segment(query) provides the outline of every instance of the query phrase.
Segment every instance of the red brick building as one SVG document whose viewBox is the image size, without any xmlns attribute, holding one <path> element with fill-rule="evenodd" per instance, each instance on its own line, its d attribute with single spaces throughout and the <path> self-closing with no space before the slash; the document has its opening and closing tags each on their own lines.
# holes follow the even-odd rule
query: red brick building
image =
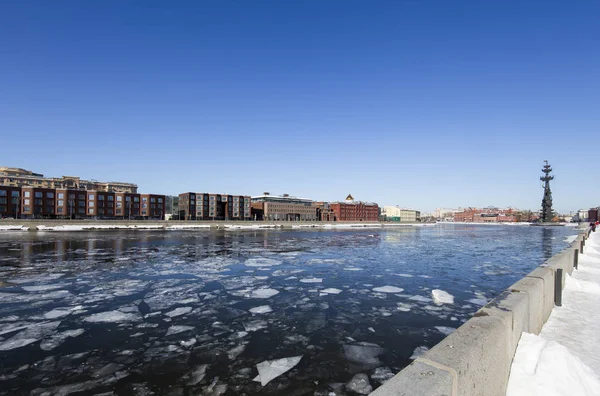
<svg viewBox="0 0 600 396">
<path fill-rule="evenodd" d="M 330 203 L 329 207 L 333 213 L 336 221 L 364 221 L 375 222 L 379 221 L 379 208 L 376 203 L 350 202 L 340 202 Z"/>
</svg>

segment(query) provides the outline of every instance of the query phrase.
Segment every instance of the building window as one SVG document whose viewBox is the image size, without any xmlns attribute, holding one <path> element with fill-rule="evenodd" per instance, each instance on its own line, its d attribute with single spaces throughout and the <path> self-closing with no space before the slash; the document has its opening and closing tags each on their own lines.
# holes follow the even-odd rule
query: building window
<svg viewBox="0 0 600 396">
<path fill-rule="evenodd" d="M 107 205 L 108 208 L 113 208 L 113 202 L 108 202 Z"/>
<path fill-rule="evenodd" d="M 30 200 L 28 199 L 24 199 L 24 205 L 30 205 Z"/>
<path fill-rule="evenodd" d="M 31 206 L 24 206 L 23 211 L 28 212 L 31 210 L 30 207 Z"/>
<path fill-rule="evenodd" d="M 62 200 L 58 200 L 57 204 L 59 205 L 57 206 L 62 206 L 64 205 L 64 201 Z"/>
<path fill-rule="evenodd" d="M 5 190 L 0 190 L 0 196 L 5 197 L 7 196 L 7 191 Z"/>
<path fill-rule="evenodd" d="M 143 209 L 147 209 L 147 204 L 145 203 L 143 203 L 142 206 Z"/>
<path fill-rule="evenodd" d="M 104 215 L 104 209 L 98 209 L 98 214 L 100 215 Z"/>
<path fill-rule="evenodd" d="M 147 197 L 143 197 L 142 200 L 142 202 L 147 202 Z"/>
<path fill-rule="evenodd" d="M 49 198 L 54 198 L 54 193 L 52 192 L 47 192 L 46 197 Z"/>
<path fill-rule="evenodd" d="M 2 197 L 1 199 L 0 197 L 0 204 L 7 204 L 7 198 Z"/>
<path fill-rule="evenodd" d="M 41 198 L 43 197 L 43 193 L 41 192 L 35 192 L 35 198 Z"/>
<path fill-rule="evenodd" d="M 157 202 L 156 201 L 156 198 L 152 197 L 151 199 L 150 197 L 150 202 L 153 203 Z"/>
<path fill-rule="evenodd" d="M 116 198 L 117 202 L 122 202 L 122 196 L 117 196 Z"/>
<path fill-rule="evenodd" d="M 83 201 L 78 201 L 78 207 L 83 208 L 85 208 L 85 202 Z"/>
<path fill-rule="evenodd" d="M 88 209 L 88 214 L 93 214 L 94 210 L 91 208 Z"/>
<path fill-rule="evenodd" d="M 114 201 L 114 196 L 111 195 L 107 197 L 108 201 Z"/>
<path fill-rule="evenodd" d="M 74 200 L 75 198 L 75 194 L 69 194 L 68 199 L 70 200 Z"/>
<path fill-rule="evenodd" d="M 122 214 L 122 210 L 120 209 L 116 209 L 116 214 L 118 215 Z"/>
<path fill-rule="evenodd" d="M 88 200 L 93 201 L 95 199 L 93 194 L 89 194 L 88 196 Z"/>
<path fill-rule="evenodd" d="M 57 209 L 57 213 L 63 213 L 63 207 L 58 207 Z"/>
<path fill-rule="evenodd" d="M 78 213 L 81 214 L 85 214 L 85 208 L 78 208 Z"/>
<path fill-rule="evenodd" d="M 25 191 L 24 193 L 24 197 L 30 197 L 30 191 Z M 13 193 L 14 195 L 14 192 Z"/>
<path fill-rule="evenodd" d="M 58 193 L 57 196 L 58 199 L 64 199 L 64 193 Z"/>
<path fill-rule="evenodd" d="M 117 202 L 116 205 L 117 208 L 121 208 L 122 206 L 122 202 Z"/>
<path fill-rule="evenodd" d="M 134 202 L 139 202 L 140 198 L 141 197 L 138 196 L 134 197 Z"/>
<path fill-rule="evenodd" d="M 163 198 L 158 198 L 158 203 L 163 203 Z"/>
<path fill-rule="evenodd" d="M 142 211 L 142 215 L 144 216 L 148 214 L 147 213 L 146 211 Z"/>
<path fill-rule="evenodd" d="M 104 201 L 105 196 L 103 195 L 99 195 L 98 198 L 99 201 Z"/>
<path fill-rule="evenodd" d="M 54 206 L 54 200 L 52 199 L 48 199 L 46 203 L 48 207 L 49 206 Z"/>
<path fill-rule="evenodd" d="M 79 200 L 85 200 L 86 198 L 85 194 L 79 194 L 78 197 Z"/>
<path fill-rule="evenodd" d="M 88 207 L 91 208 L 95 207 L 94 206 L 94 202 L 92 201 L 88 203 Z"/>
<path fill-rule="evenodd" d="M 127 202 L 131 202 L 131 197 L 130 196 L 126 196 L 126 200 Z"/>
</svg>

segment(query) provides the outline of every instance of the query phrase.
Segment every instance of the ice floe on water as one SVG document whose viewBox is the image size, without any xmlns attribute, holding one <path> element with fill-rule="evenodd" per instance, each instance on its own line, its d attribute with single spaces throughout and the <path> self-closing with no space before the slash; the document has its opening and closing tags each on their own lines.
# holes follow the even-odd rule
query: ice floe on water
<svg viewBox="0 0 600 396">
<path fill-rule="evenodd" d="M 434 302 L 439 305 L 446 304 L 453 304 L 454 302 L 454 296 L 447 292 L 439 289 L 434 289 L 431 293 Z"/>
<path fill-rule="evenodd" d="M 366 395 L 370 394 L 373 390 L 373 388 L 369 381 L 369 379 L 367 375 L 363 373 L 359 373 L 354 375 L 352 379 L 345 385 L 346 390 L 359 394 Z"/>
<path fill-rule="evenodd" d="M 373 288 L 373 291 L 383 293 L 400 293 L 404 291 L 404 289 L 402 288 L 397 287 L 393 286 L 380 286 L 382 287 L 377 287 Z"/>
<path fill-rule="evenodd" d="M 312 277 L 314 278 L 306 278 L 300 279 L 300 282 L 305 283 L 322 283 L 323 279 L 322 278 L 318 278 Z"/>
<path fill-rule="evenodd" d="M 66 330 L 66 331 L 54 334 L 49 338 L 43 340 L 40 344 L 40 349 L 47 351 L 51 350 L 57 347 L 63 343 L 67 338 L 72 337 L 77 337 L 85 333 L 85 329 L 73 329 L 71 330 Z"/>
<path fill-rule="evenodd" d="M 411 355 L 410 359 L 414 360 L 421 356 L 425 354 L 429 349 L 427 346 L 419 346 L 414 350 L 412 355 Z"/>
<path fill-rule="evenodd" d="M 193 330 L 194 328 L 193 326 L 177 325 L 169 326 L 166 336 L 168 336 L 185 332 Z"/>
<path fill-rule="evenodd" d="M 252 380 L 256 382 L 260 382 L 262 386 L 264 386 L 274 379 L 290 370 L 298 364 L 302 358 L 302 354 L 301 356 L 296 356 L 264 361 L 256 365 L 259 374 Z"/>
<path fill-rule="evenodd" d="M 267 328 L 268 324 L 266 321 L 262 320 L 252 320 L 254 321 L 244 322 L 243 324 L 244 330 L 247 332 L 251 332 Z"/>
<path fill-rule="evenodd" d="M 25 346 L 38 341 L 54 332 L 61 322 L 59 321 L 34 323 L 27 326 L 24 330 L 9 338 L 1 342 L 0 343 L 0 350 L 9 350 Z"/>
<path fill-rule="evenodd" d="M 140 315 L 129 313 L 124 313 L 117 310 L 112 310 L 114 311 L 109 311 L 93 314 L 83 319 L 85 322 L 96 323 L 113 323 L 128 322 L 137 321 L 141 319 Z"/>
<path fill-rule="evenodd" d="M 347 360 L 359 370 L 362 369 L 373 369 L 381 365 L 379 357 L 386 351 L 378 345 L 373 343 L 363 342 L 358 343 L 349 345 L 343 345 L 345 355 Z"/>
<path fill-rule="evenodd" d="M 179 307 L 169 312 L 165 313 L 165 315 L 171 318 L 183 315 L 190 313 L 193 309 L 192 307 Z"/>
<path fill-rule="evenodd" d="M 342 292 L 342 290 L 335 288 L 327 288 L 319 291 L 322 295 L 334 294 L 336 295 Z"/>
<path fill-rule="evenodd" d="M 449 335 L 450 334 L 456 330 L 456 328 L 449 327 L 445 326 L 435 326 L 435 329 L 441 333 L 445 335 Z"/>
<path fill-rule="evenodd" d="M 478 306 L 485 306 L 488 302 L 488 300 L 482 292 L 475 292 L 475 297 L 468 300 L 466 301 L 468 302 Z"/>
<path fill-rule="evenodd" d="M 22 286 L 22 289 L 29 292 L 36 292 L 52 290 L 60 289 L 65 287 L 65 285 L 59 284 L 50 284 L 48 285 L 28 286 Z"/>
<path fill-rule="evenodd" d="M 393 275 L 401 277 L 411 278 L 414 277 L 413 275 L 404 273 L 394 273 Z"/>
<path fill-rule="evenodd" d="M 415 295 L 413 296 L 408 298 L 409 300 L 414 301 L 422 302 L 427 303 L 431 302 L 433 300 L 430 298 L 419 295 Z"/>
<path fill-rule="evenodd" d="M 276 266 L 282 264 L 282 262 L 283 261 L 265 257 L 257 257 L 255 258 L 250 258 L 246 260 L 245 265 L 249 267 L 267 267 Z"/>
<path fill-rule="evenodd" d="M 254 314 L 263 314 L 273 312 L 272 308 L 268 305 L 264 305 L 262 306 L 258 306 L 250 309 L 249 312 L 253 313 Z"/>
<path fill-rule="evenodd" d="M 44 313 L 44 317 L 47 319 L 52 319 L 61 318 L 69 315 L 75 311 L 82 310 L 84 306 L 80 305 L 79 306 L 71 307 L 64 307 L 56 308 L 48 312 Z"/>
</svg>

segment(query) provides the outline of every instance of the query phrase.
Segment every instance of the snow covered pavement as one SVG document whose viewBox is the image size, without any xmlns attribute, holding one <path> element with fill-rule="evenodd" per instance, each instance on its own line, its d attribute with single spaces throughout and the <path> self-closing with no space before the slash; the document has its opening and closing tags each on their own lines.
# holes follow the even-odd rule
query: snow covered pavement
<svg viewBox="0 0 600 396">
<path fill-rule="evenodd" d="M 523 333 L 513 361 L 506 396 L 545 395 L 567 396 L 578 395 L 600 395 L 600 315 L 597 310 L 600 305 L 600 231 L 591 234 L 584 248 L 584 254 L 579 256 L 579 268 L 573 271 L 572 276 L 567 275 L 565 287 L 563 291 L 563 305 L 555 308 L 539 335 Z"/>
</svg>

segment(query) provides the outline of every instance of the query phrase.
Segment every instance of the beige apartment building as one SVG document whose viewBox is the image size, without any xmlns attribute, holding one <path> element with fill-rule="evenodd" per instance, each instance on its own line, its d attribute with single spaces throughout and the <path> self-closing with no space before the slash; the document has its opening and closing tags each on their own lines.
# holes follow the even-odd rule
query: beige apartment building
<svg viewBox="0 0 600 396">
<path fill-rule="evenodd" d="M 397 206 L 383 206 L 381 214 L 385 219 L 386 221 L 407 222 L 416 222 L 420 221 L 420 211 L 409 209 L 401 208 Z"/>
<path fill-rule="evenodd" d="M 279 196 L 270 195 L 270 193 L 266 192 L 262 194 L 264 195 L 252 197 L 252 207 L 254 211 L 261 214 L 262 220 L 273 221 L 317 221 L 317 206 L 313 205 L 313 201 L 308 199 L 293 197 L 286 194 Z"/>
<path fill-rule="evenodd" d="M 76 176 L 63 176 L 59 178 L 52 178 L 44 177 L 44 175 L 20 168 L 0 167 L 0 185 L 8 187 L 33 187 L 43 189 L 62 189 L 91 190 L 103 192 L 112 192 L 137 193 L 137 185 L 132 183 L 118 182 L 101 182 L 93 180 L 83 180 Z"/>
</svg>

